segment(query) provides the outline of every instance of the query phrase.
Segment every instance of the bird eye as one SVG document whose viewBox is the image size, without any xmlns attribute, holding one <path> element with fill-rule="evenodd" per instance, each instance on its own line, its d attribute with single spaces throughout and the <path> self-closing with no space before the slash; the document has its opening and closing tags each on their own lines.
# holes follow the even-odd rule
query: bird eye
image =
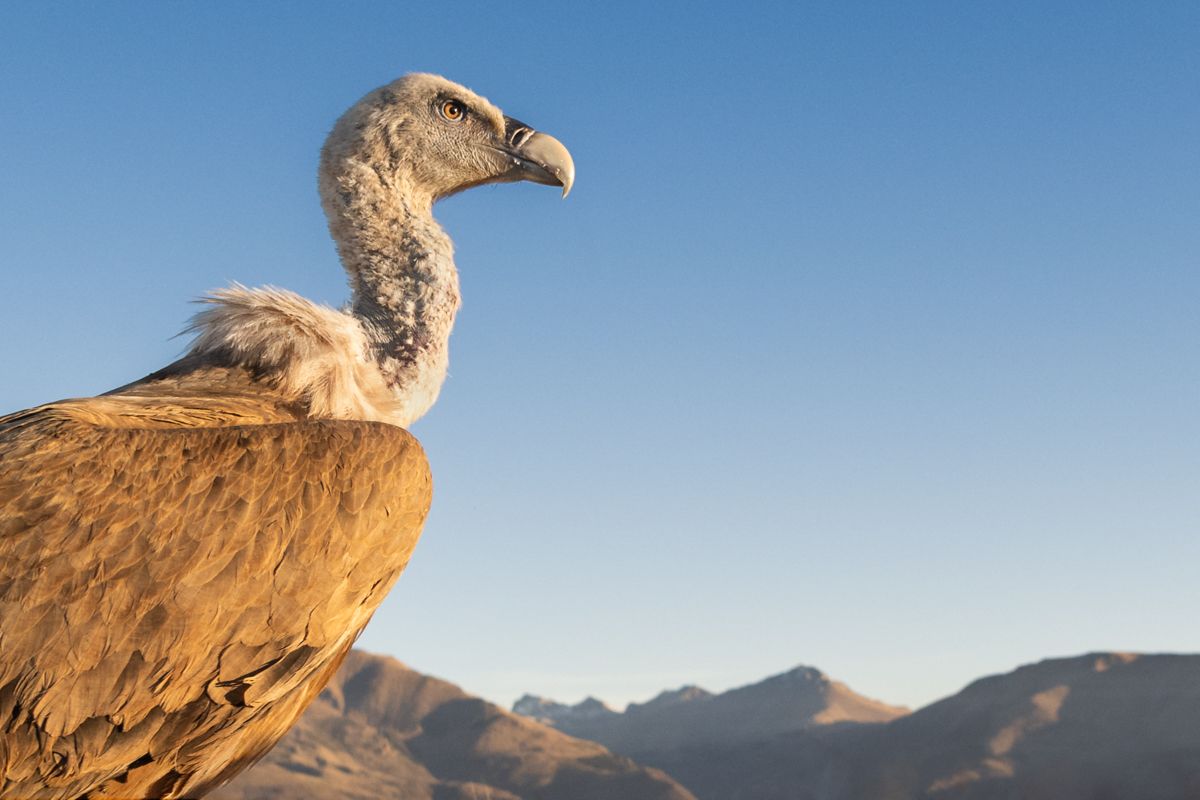
<svg viewBox="0 0 1200 800">
<path fill-rule="evenodd" d="M 439 107 L 439 112 L 447 121 L 454 122 L 458 122 L 465 118 L 466 111 L 463 105 L 457 101 L 451 100 L 446 100 L 441 103 Z"/>
</svg>

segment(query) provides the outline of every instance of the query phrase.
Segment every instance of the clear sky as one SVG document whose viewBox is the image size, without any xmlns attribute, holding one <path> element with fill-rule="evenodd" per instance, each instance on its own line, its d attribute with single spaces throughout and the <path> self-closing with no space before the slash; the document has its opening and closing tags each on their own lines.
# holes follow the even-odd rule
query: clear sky
<svg viewBox="0 0 1200 800">
<path fill-rule="evenodd" d="M 912 706 L 958 690 L 970 679 L 1044 657 L 1101 649 L 1200 651 L 1200 4 L 1182 3 L 505 3 L 8 3 L 0 6 L 0 411 L 107 390 L 162 366 L 181 352 L 190 298 L 233 281 L 277 284 L 336 305 L 347 291 L 314 191 L 317 150 L 335 118 L 366 91 L 409 70 L 436 71 L 465 84 L 571 147 L 579 177 L 567 202 L 546 186 L 508 185 L 475 190 L 440 205 L 437 214 L 456 241 L 464 298 L 442 400 L 416 427 L 437 480 L 434 508 L 412 563 L 361 642 L 504 704 L 527 690 L 574 702 L 590 692 L 618 705 L 691 681 L 719 691 L 807 662 L 875 697 Z"/>
</svg>

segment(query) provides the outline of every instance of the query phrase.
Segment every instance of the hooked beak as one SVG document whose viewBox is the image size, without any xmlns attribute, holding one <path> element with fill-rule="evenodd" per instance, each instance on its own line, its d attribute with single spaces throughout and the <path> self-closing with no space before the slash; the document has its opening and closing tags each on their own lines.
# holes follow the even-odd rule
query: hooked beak
<svg viewBox="0 0 1200 800">
<path fill-rule="evenodd" d="M 567 149 L 553 136 L 534 130 L 518 120 L 505 116 L 505 147 L 496 149 L 511 159 L 511 167 L 498 178 L 503 181 L 513 181 L 526 180 L 541 184 L 561 186 L 563 190 L 562 197 L 566 197 L 573 185 L 575 173 L 573 161 Z"/>
</svg>

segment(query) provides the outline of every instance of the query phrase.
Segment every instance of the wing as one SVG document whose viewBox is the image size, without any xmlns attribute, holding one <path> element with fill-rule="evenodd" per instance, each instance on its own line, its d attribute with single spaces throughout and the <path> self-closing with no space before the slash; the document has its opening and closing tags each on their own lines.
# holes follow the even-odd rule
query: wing
<svg viewBox="0 0 1200 800">
<path fill-rule="evenodd" d="M 319 690 L 408 562 L 430 504 L 431 481 L 425 456 L 414 438 L 398 427 L 369 422 L 315 421 L 200 428 L 110 427 L 84 403 L 78 408 L 46 407 L 0 420 L 0 797 L 183 796 L 221 782 L 271 747 Z"/>
</svg>

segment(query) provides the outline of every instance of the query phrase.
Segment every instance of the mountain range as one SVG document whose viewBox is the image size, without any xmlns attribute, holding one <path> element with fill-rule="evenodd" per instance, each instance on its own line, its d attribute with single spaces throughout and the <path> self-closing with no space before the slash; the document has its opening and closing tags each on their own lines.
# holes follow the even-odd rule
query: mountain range
<svg viewBox="0 0 1200 800">
<path fill-rule="evenodd" d="M 513 712 L 528 716 L 576 737 L 595 741 L 617 752 L 642 754 L 706 746 L 722 746 L 756 741 L 809 728 L 847 722 L 886 722 L 909 712 L 862 696 L 811 667 L 801 666 L 755 684 L 715 695 L 694 685 L 663 692 L 644 704 L 631 703 L 622 714 L 612 710 L 593 697 L 570 707 L 528 694 L 514 703 Z"/>
<path fill-rule="evenodd" d="M 714 695 L 694 686 L 667 693 L 644 705 L 599 715 L 594 698 L 572 707 L 528 695 L 514 707 L 570 734 L 593 739 L 640 762 L 661 768 L 704 800 L 1057 800 L 1177 800 L 1200 797 L 1200 656 L 1098 653 L 1072 658 L 1052 659 L 973 682 L 959 693 L 912 713 L 863 698 L 811 668 L 799 668 L 753 685 Z"/>
<path fill-rule="evenodd" d="M 268 798 L 401 798 L 419 800 L 605 799 L 798 800 L 1184 800 L 1200 797 L 1200 656 L 1103 653 L 1048 660 L 975 681 L 956 694 L 912 712 L 861 696 L 812 667 L 798 667 L 755 684 L 716 694 L 694 686 L 668 691 L 619 713 L 593 698 L 571 706 L 527 694 L 510 713 L 387 658 L 355 652 L 303 719 L 262 762 L 215 795 L 220 800 L 264 800 Z"/>
</svg>

